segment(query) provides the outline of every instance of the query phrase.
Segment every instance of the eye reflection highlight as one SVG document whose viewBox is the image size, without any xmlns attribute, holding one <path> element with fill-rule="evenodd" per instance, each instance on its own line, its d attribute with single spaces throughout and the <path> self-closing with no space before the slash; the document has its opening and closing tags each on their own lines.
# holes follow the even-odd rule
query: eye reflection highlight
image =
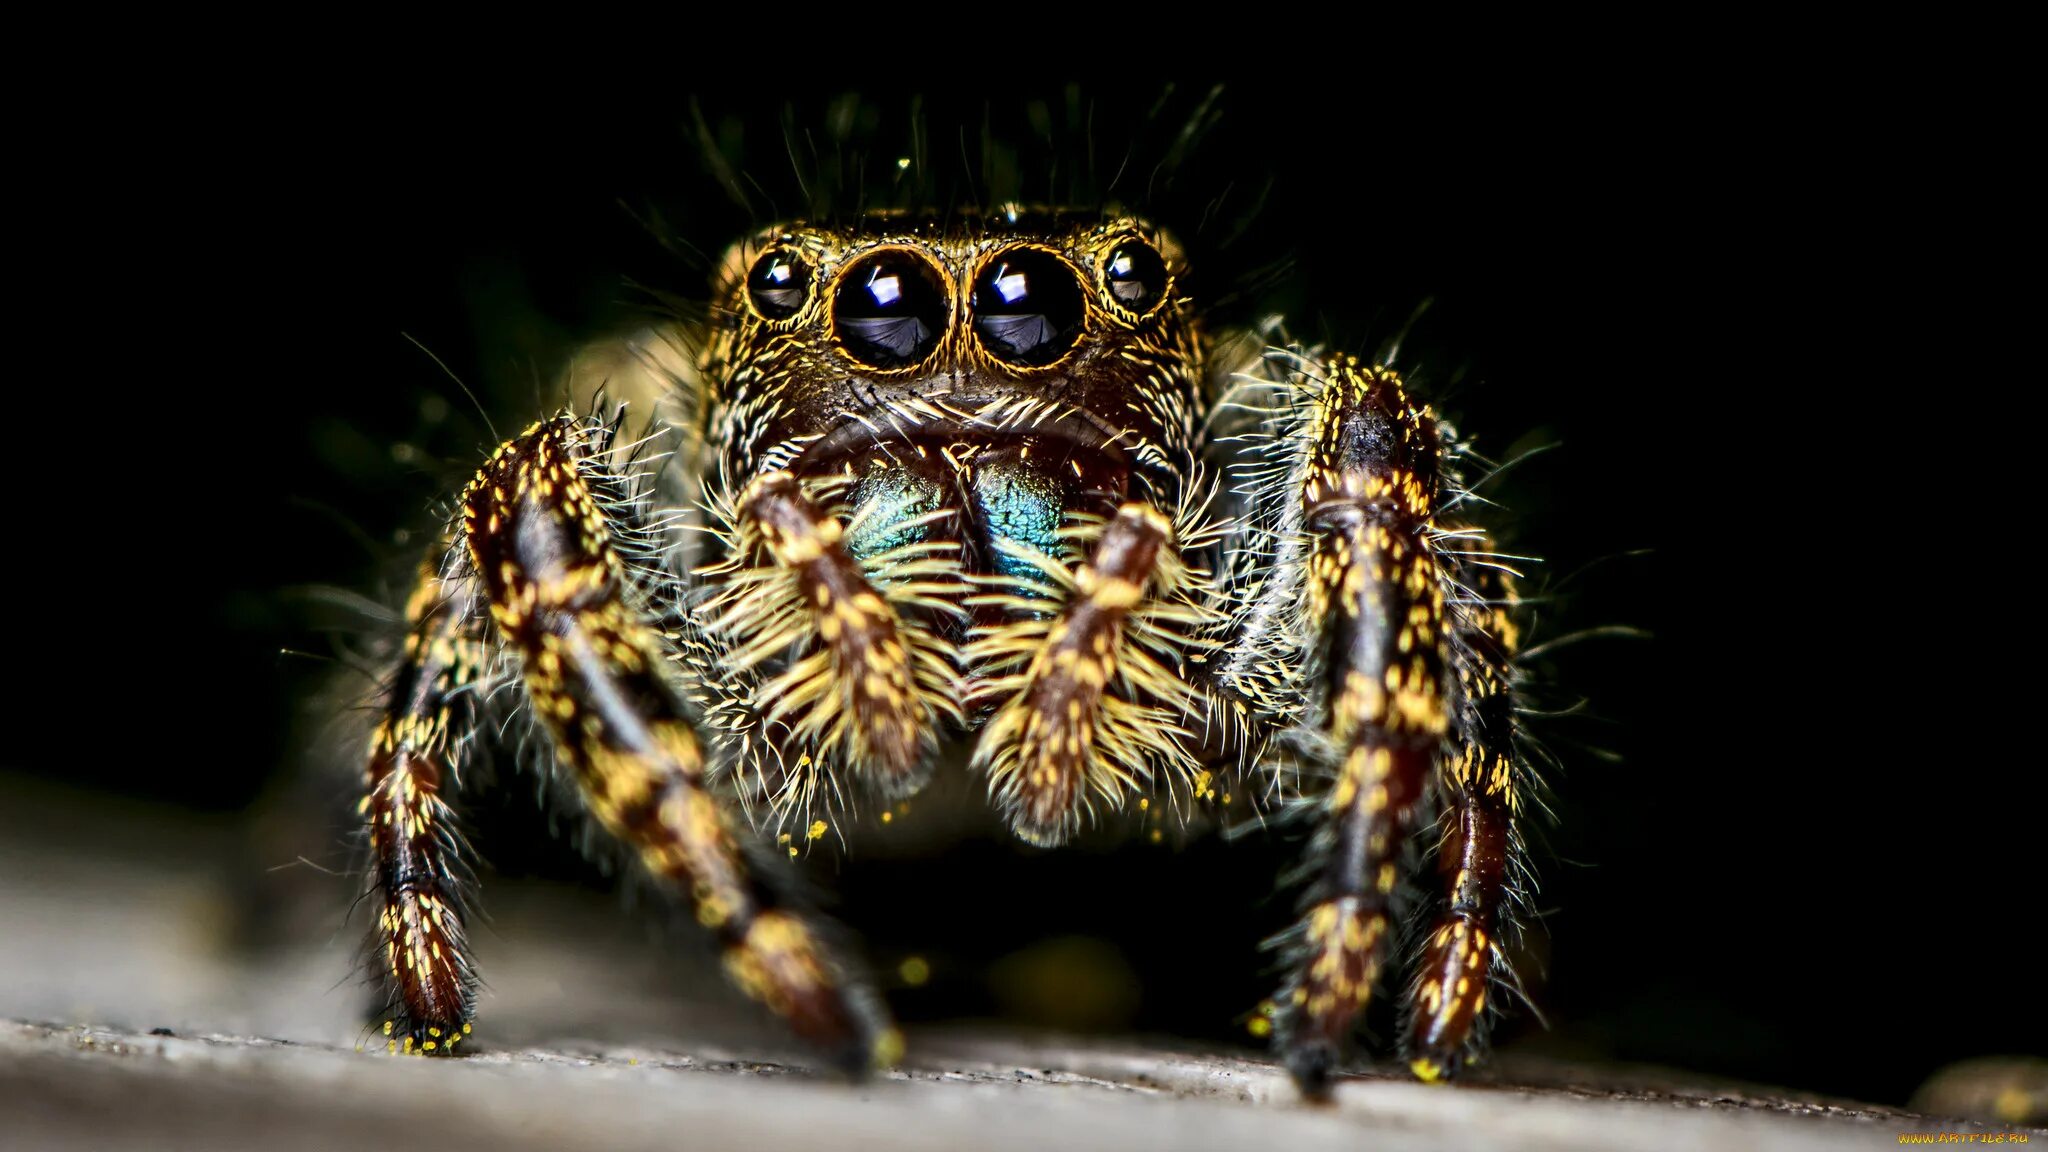
<svg viewBox="0 0 2048 1152">
<path fill-rule="evenodd" d="M 834 302 L 833 324 L 843 349 L 857 362 L 876 369 L 893 369 L 919 364 L 933 352 L 946 328 L 949 309 L 944 282 L 932 264 L 910 251 L 888 250 L 865 256 L 842 274 Z"/>
<path fill-rule="evenodd" d="M 1022 248 L 992 256 L 976 279 L 971 300 L 976 331 L 984 348 L 998 360 L 1024 367 L 1042 367 L 1058 361 L 1078 340 L 1085 311 L 1082 286 L 1073 268 L 1051 252 L 1030 248 Z"/>
</svg>

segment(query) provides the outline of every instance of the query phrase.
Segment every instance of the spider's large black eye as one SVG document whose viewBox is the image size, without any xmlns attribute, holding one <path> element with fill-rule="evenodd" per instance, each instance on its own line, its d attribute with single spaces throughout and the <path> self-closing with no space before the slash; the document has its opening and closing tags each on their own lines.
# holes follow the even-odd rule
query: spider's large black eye
<svg viewBox="0 0 2048 1152">
<path fill-rule="evenodd" d="M 841 343 L 854 359 L 872 368 L 889 369 L 920 363 L 934 350 L 946 327 L 949 308 L 946 292 L 938 272 L 928 262 L 905 251 L 893 250 L 874 254 L 855 263 L 840 276 L 834 307 L 834 324 Z"/>
<path fill-rule="evenodd" d="M 1167 274 L 1164 260 L 1155 248 L 1141 240 L 1131 239 L 1123 242 L 1114 249 L 1104 267 L 1103 274 L 1111 295 L 1122 307 L 1139 314 L 1147 313 L 1162 297 L 1166 288 Z"/>
<path fill-rule="evenodd" d="M 985 264 L 976 279 L 971 300 L 975 326 L 986 349 L 999 360 L 1023 366 L 1042 366 L 1058 360 L 1078 339 L 1085 310 L 1082 285 L 1067 265 L 1050 253 L 1034 249 L 1022 248 L 996 255 Z"/>
<path fill-rule="evenodd" d="M 811 270 L 795 253 L 787 251 L 772 251 L 762 256 L 748 273 L 747 288 L 752 305 L 763 317 L 772 321 L 783 320 L 795 314 L 803 305 L 810 291 Z"/>
</svg>

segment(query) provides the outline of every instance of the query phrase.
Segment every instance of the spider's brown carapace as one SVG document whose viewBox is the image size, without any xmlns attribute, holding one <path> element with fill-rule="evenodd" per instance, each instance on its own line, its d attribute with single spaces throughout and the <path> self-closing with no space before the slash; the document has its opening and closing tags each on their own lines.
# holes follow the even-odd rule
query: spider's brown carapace
<svg viewBox="0 0 2048 1152">
<path fill-rule="evenodd" d="M 596 822 L 692 905 L 739 987 L 855 1067 L 895 1061 L 901 1047 L 878 1000 L 790 893 L 774 837 L 813 839 L 851 809 L 912 795 L 936 772 L 971 772 L 1017 837 L 1048 847 L 1141 804 L 1197 821 L 1219 795 L 1307 814 L 1307 887 L 1272 1010 L 1276 1045 L 1305 1089 L 1320 1093 L 1400 937 L 1394 910 L 1407 842 L 1421 836 L 1437 876 L 1413 959 L 1403 1043 L 1418 1077 L 1444 1077 L 1482 1046 L 1489 991 L 1508 982 L 1506 938 L 1517 929 L 1523 847 L 1518 827 L 1534 783 L 1515 749 L 1515 595 L 1482 530 L 1460 523 L 1455 439 L 1387 367 L 1202 331 L 1177 242 L 1134 217 L 1008 212 L 933 220 L 883 216 L 856 227 L 777 227 L 733 247 L 690 364 L 675 373 L 665 451 L 631 452 L 614 419 L 565 411 L 504 444 L 471 482 L 410 606 L 411 632 L 371 749 L 365 813 L 375 863 L 378 969 L 392 989 L 392 1048 L 445 1054 L 470 1033 L 475 981 L 464 945 L 456 820 L 443 796 L 491 706 L 529 707 Z"/>
</svg>

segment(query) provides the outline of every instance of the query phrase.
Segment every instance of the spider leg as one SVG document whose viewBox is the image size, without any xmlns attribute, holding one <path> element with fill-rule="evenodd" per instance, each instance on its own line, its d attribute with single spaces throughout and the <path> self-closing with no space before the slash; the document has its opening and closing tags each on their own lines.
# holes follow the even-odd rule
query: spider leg
<svg viewBox="0 0 2048 1152">
<path fill-rule="evenodd" d="M 390 1018 L 383 1027 L 392 1051 L 450 1052 L 469 1033 L 476 984 L 465 935 L 460 895 L 463 844 L 450 806 L 440 797 L 444 784 L 452 784 L 476 723 L 478 691 L 487 661 L 478 589 L 467 575 L 442 573 L 430 558 L 409 606 L 405 655 L 387 691 L 384 714 L 370 741 L 366 791 L 359 809 L 365 821 L 380 909 L 372 944 L 389 991 Z"/>
<path fill-rule="evenodd" d="M 1416 980 L 1409 994 L 1407 1040 L 1411 1070 L 1427 1082 L 1455 1073 L 1481 1035 L 1489 985 L 1506 969 L 1501 936 L 1514 930 L 1514 882 L 1523 850 L 1517 822 L 1532 786 L 1514 752 L 1513 665 L 1517 634 L 1512 614 L 1514 595 L 1507 577 L 1496 568 L 1473 568 L 1464 584 L 1485 599 L 1457 605 L 1454 637 L 1460 704 L 1454 711 L 1452 748 L 1439 779 L 1446 797 L 1437 865 L 1447 898 L 1424 945 Z"/>
<path fill-rule="evenodd" d="M 1144 503 L 1120 506 L 1095 543 L 1089 563 L 1070 573 L 1051 557 L 1030 556 L 1068 601 L 1057 617 L 1045 619 L 1043 601 L 1001 596 L 983 598 L 991 604 L 1021 609 L 1029 615 L 992 630 L 968 647 L 967 658 L 991 674 L 990 692 L 1004 699 L 981 733 L 972 762 L 989 775 L 990 787 L 1019 838 L 1038 845 L 1058 845 L 1075 831 L 1096 796 L 1116 806 L 1163 768 L 1187 777 L 1196 769 L 1184 720 L 1202 714 L 1194 688 L 1159 656 L 1188 641 L 1171 630 L 1177 624 L 1199 624 L 1199 613 L 1179 595 L 1189 578 L 1175 551 L 1175 527 L 1165 514 Z"/>
<path fill-rule="evenodd" d="M 779 888 L 774 867 L 753 868 L 738 822 L 707 786 L 704 748 L 674 681 L 663 641 L 614 542 L 626 512 L 606 496 L 625 487 L 610 469 L 602 426 L 565 416 L 537 424 L 499 449 L 465 491 L 460 503 L 463 540 L 496 629 L 520 663 L 528 699 L 600 826 L 632 848 L 649 872 L 692 900 L 697 921 L 719 939 L 728 972 L 742 990 L 787 1020 L 796 1032 L 858 1066 L 893 1061 L 899 1041 L 870 995 L 826 946 L 813 922 Z"/>
<path fill-rule="evenodd" d="M 764 628 L 735 662 L 744 667 L 787 648 L 791 640 L 814 635 L 819 647 L 762 689 L 762 714 L 766 724 L 787 723 L 800 740 L 838 751 L 845 766 L 888 798 L 915 793 L 929 773 L 937 709 L 959 718 L 948 691 L 951 669 L 906 629 L 896 606 L 867 576 L 843 543 L 844 525 L 811 502 L 788 472 L 770 472 L 752 480 L 737 500 L 737 522 L 743 540 L 758 539 L 775 563 L 774 569 L 749 573 L 771 596 L 747 596 L 745 583 L 723 603 L 726 631 L 751 620 L 784 618 L 786 628 Z M 768 604 L 781 592 L 787 605 L 779 614 Z"/>
<path fill-rule="evenodd" d="M 1276 1001 L 1275 1042 L 1304 1092 L 1320 1095 L 1378 978 L 1393 930 L 1391 902 L 1400 873 L 1399 862 L 1448 727 L 1446 573 L 1432 540 L 1443 452 L 1433 415 L 1411 404 L 1397 375 L 1346 356 L 1322 362 L 1296 360 L 1272 446 L 1285 456 L 1261 512 L 1280 544 L 1259 591 L 1239 601 L 1243 632 L 1226 663 L 1223 682 L 1300 737 L 1315 824 L 1305 861 L 1309 881 L 1299 925 L 1283 939 L 1288 977 Z"/>
</svg>

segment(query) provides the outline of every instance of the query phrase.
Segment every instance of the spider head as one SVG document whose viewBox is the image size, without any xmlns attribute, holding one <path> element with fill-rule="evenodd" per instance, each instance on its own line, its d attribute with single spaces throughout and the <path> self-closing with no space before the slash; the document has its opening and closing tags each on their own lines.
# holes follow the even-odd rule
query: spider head
<svg viewBox="0 0 2048 1152">
<path fill-rule="evenodd" d="M 1191 442 L 1200 371 L 1191 308 L 1180 289 L 1186 273 L 1179 246 L 1167 233 L 1135 217 L 1005 211 L 940 219 L 881 215 L 854 227 L 782 225 L 737 244 L 726 254 L 715 293 L 714 332 L 703 367 L 711 413 L 726 413 L 727 450 L 741 472 L 789 465 L 794 453 L 811 462 L 892 442 L 994 446 L 1033 436 L 1136 459 L 1185 458 Z"/>
</svg>

